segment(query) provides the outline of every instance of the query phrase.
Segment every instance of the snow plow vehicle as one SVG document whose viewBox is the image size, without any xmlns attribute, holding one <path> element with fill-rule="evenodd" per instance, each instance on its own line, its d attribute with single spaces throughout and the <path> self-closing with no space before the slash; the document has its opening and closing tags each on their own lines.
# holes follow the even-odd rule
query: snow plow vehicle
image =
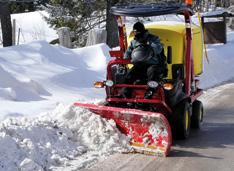
<svg viewBox="0 0 234 171">
<path fill-rule="evenodd" d="M 119 130 L 130 138 L 130 144 L 137 152 L 154 155 L 168 156 L 172 143 L 172 138 L 183 139 L 189 138 L 190 127 L 199 129 L 203 114 L 203 105 L 197 98 L 202 94 L 202 90 L 198 88 L 199 81 L 198 76 L 202 73 L 203 49 L 202 37 L 200 27 L 196 26 L 192 26 L 191 22 L 192 10 L 186 4 L 175 4 L 155 3 L 153 4 L 142 4 L 118 5 L 111 8 L 111 12 L 115 15 L 118 23 L 119 39 L 120 50 L 111 50 L 110 54 L 113 59 L 107 64 L 107 76 L 105 81 L 95 82 L 95 87 L 105 88 L 106 92 L 106 98 L 104 104 L 88 104 L 77 102 L 74 105 L 88 109 L 97 114 L 105 118 L 114 120 Z M 158 36 L 164 45 L 164 50 L 167 62 L 168 72 L 167 76 L 160 82 L 146 82 L 139 84 L 126 84 L 122 81 L 130 67 L 131 68 L 131 61 L 123 58 L 129 42 L 133 37 L 131 32 L 127 38 L 125 25 L 123 22 L 123 17 L 145 17 L 174 14 L 184 16 L 185 22 L 161 23 L 157 24 L 153 23 L 144 26 L 150 33 Z M 119 97 L 122 87 L 127 87 L 131 89 L 132 93 L 131 97 Z M 155 91 L 151 99 L 144 99 L 144 93 L 148 87 L 155 87 Z"/>
</svg>

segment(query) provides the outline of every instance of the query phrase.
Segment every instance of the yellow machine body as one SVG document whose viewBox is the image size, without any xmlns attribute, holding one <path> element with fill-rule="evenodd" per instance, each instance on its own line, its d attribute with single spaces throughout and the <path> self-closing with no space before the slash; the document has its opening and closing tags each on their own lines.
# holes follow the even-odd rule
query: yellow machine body
<svg viewBox="0 0 234 171">
<path fill-rule="evenodd" d="M 156 23 L 145 25 L 146 28 L 150 33 L 159 37 L 161 42 L 164 46 L 164 50 L 166 57 L 167 55 L 167 47 L 170 46 L 172 47 L 172 64 L 168 64 L 168 79 L 171 79 L 172 77 L 171 65 L 176 64 L 185 64 L 186 41 L 186 28 L 184 23 L 178 22 L 173 23 L 163 22 L 159 22 L 161 23 Z M 203 41 L 202 32 L 199 26 L 193 25 L 192 28 L 193 35 L 192 38 L 193 38 L 192 43 L 192 54 L 194 66 L 194 70 L 195 76 L 197 76 L 201 74 L 203 70 Z M 128 38 L 128 45 L 134 36 L 131 32 Z"/>
</svg>

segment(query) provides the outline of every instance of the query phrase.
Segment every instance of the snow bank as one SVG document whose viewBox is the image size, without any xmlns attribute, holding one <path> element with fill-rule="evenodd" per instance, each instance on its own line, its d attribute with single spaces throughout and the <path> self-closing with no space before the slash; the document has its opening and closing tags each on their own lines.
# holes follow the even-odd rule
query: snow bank
<svg viewBox="0 0 234 171">
<path fill-rule="evenodd" d="M 16 95 L 15 91 L 11 88 L 0 88 L 0 99 L 3 100 L 16 100 Z"/>
<path fill-rule="evenodd" d="M 33 43 L 23 45 L 0 49 L 0 57 L 1 65 L 8 71 L 14 74 L 14 76 L 22 80 L 27 79 L 31 79 L 39 82 L 47 80 L 55 84 L 60 86 L 71 87 L 92 87 L 93 80 L 98 79 L 104 79 L 106 72 L 106 65 L 109 60 L 109 49 L 107 45 L 101 44 L 89 47 L 71 50 L 60 46 L 55 46 L 51 45 L 44 41 L 31 42 Z M 85 73 L 86 77 L 83 77 Z"/>
<path fill-rule="evenodd" d="M 64 170 L 64 168 L 71 170 L 75 170 L 89 166 L 98 160 L 115 152 L 119 152 L 129 150 L 128 139 L 119 133 L 113 121 L 106 121 L 88 111 L 70 106 L 66 107 L 59 105 L 53 112 L 47 113 L 59 102 L 63 102 L 69 104 L 74 102 L 81 97 L 89 97 L 93 102 L 98 93 L 91 88 L 94 80 L 104 80 L 106 75 L 106 64 L 110 60 L 109 53 L 109 47 L 104 44 L 97 45 L 79 49 L 68 49 L 63 47 L 51 45 L 44 41 L 39 41 L 23 45 L 4 48 L 0 49 L 0 106 L 1 118 L 8 118 L 0 123 L 0 168 L 7 170 Z M 42 107 L 47 114 L 41 116 L 40 114 Z M 27 114 L 32 117 L 23 117 Z"/>
<path fill-rule="evenodd" d="M 94 163 L 98 160 L 107 156 L 115 152 L 121 152 L 129 150 L 128 138 L 119 133 L 119 132 L 115 125 L 114 121 L 107 121 L 96 115 L 95 115 L 88 111 L 72 106 L 63 107 L 63 105 L 59 105 L 54 111 L 42 117 L 30 119 L 28 118 L 10 118 L 0 123 L 0 166 L 4 171 L 21 170 L 65 170 L 76 170 L 87 167 Z"/>
<path fill-rule="evenodd" d="M 206 89 L 220 84 L 233 78 L 234 78 L 234 73 L 233 75 L 234 67 L 234 56 L 233 52 L 234 42 L 234 32 L 228 32 L 228 36 L 227 34 L 228 39 L 227 44 L 220 44 L 208 45 L 207 49 L 208 53 L 209 63 L 205 58 L 204 61 L 204 71 L 202 75 L 200 77 L 201 83 L 201 87 Z"/>
<path fill-rule="evenodd" d="M 39 96 L 42 95 L 48 94 L 47 93 L 43 87 L 36 82 L 30 79 L 23 81 L 18 80 L 11 74 L 5 70 L 0 66 L 0 98 L 4 100 L 14 100 L 21 101 L 38 100 L 43 99 Z"/>
<path fill-rule="evenodd" d="M 95 99 L 99 100 L 104 98 L 105 90 L 93 88 L 93 82 L 96 80 L 104 80 L 106 76 L 106 63 L 110 60 L 109 51 L 109 47 L 105 44 L 100 44 L 84 48 L 74 49 L 69 49 L 59 46 L 51 45 L 44 41 L 38 41 L 27 44 L 4 48 L 0 48 L 0 111 L 0 120 L 10 116 L 20 116 L 25 115 L 32 117 L 40 113 L 55 109 L 57 103 L 71 104 L 77 101 L 95 101 Z"/>
</svg>

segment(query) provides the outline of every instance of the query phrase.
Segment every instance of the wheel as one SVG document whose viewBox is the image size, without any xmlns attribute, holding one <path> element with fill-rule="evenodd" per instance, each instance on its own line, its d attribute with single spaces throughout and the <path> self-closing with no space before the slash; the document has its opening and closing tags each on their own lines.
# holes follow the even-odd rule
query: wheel
<svg viewBox="0 0 234 171">
<path fill-rule="evenodd" d="M 201 101 L 200 101 L 197 100 L 193 102 L 192 107 L 191 125 L 192 128 L 196 129 L 200 129 L 202 121 L 203 121 L 203 116 L 204 112 L 203 105 Z"/>
<path fill-rule="evenodd" d="M 175 121 L 173 127 L 174 138 L 177 139 L 184 139 L 188 138 L 190 133 L 191 113 L 191 109 L 190 104 L 186 101 L 182 101 L 184 102 L 179 103 L 176 108 L 174 113 L 175 117 Z"/>
</svg>

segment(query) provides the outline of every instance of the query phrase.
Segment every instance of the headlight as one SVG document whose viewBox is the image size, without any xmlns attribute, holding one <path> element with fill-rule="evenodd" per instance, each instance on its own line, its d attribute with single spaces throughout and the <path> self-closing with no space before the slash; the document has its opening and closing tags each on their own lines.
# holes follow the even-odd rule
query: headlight
<svg viewBox="0 0 234 171">
<path fill-rule="evenodd" d="M 167 90 L 172 90 L 174 87 L 172 83 L 166 83 L 164 84 L 163 85 L 164 89 Z"/>
<path fill-rule="evenodd" d="M 98 81 L 94 83 L 94 87 L 97 88 L 103 88 L 104 87 L 104 83 L 100 81 Z"/>
<path fill-rule="evenodd" d="M 113 84 L 114 84 L 112 80 L 107 80 L 105 83 L 105 85 L 109 87 L 113 86 Z"/>
<path fill-rule="evenodd" d="M 156 88 L 158 85 L 159 84 L 155 81 L 150 81 L 146 84 L 151 88 Z"/>
</svg>

